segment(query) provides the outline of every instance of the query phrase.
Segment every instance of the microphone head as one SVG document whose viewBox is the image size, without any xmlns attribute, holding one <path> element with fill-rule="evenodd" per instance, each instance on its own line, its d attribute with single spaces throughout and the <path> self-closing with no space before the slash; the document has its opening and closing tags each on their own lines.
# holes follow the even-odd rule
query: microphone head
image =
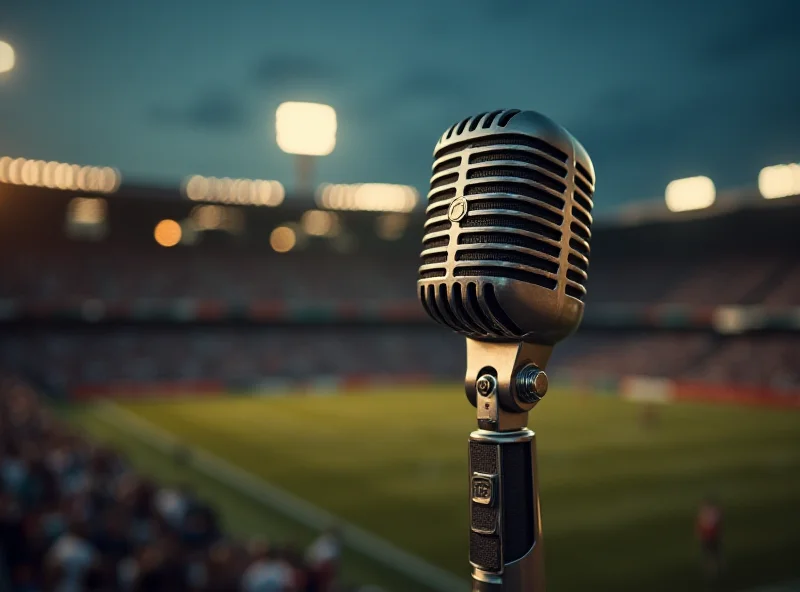
<svg viewBox="0 0 800 592">
<path fill-rule="evenodd" d="M 521 341 L 551 345 L 573 333 L 582 320 L 589 259 L 595 170 L 583 146 L 567 131 L 548 118 L 534 111 L 504 110 L 468 117 L 449 128 L 435 146 L 418 281 L 418 294 L 429 317 L 472 339 L 495 341 Z"/>
</svg>

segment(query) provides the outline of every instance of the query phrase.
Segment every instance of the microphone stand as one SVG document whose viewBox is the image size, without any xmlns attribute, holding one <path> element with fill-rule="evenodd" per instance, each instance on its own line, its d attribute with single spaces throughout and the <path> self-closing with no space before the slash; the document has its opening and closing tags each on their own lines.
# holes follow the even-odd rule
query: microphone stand
<svg viewBox="0 0 800 592">
<path fill-rule="evenodd" d="M 552 347 L 522 342 L 503 343 L 480 341 L 467 338 L 466 396 L 477 410 L 478 429 L 469 436 L 470 512 L 470 539 L 469 558 L 472 569 L 472 592 L 545 592 L 544 564 L 535 436 L 527 427 L 529 412 L 547 391 L 547 377 L 543 370 L 552 352 Z"/>
</svg>

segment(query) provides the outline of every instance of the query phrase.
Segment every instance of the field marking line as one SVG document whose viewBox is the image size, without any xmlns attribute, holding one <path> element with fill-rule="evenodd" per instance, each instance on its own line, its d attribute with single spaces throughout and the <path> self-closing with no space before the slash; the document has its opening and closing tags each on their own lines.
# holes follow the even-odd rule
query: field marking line
<svg viewBox="0 0 800 592">
<path fill-rule="evenodd" d="M 337 517 L 330 513 L 199 447 L 187 445 L 174 435 L 110 401 L 104 401 L 94 405 L 92 409 L 96 416 L 115 427 L 125 430 L 147 445 L 169 455 L 174 453 L 177 446 L 184 446 L 191 450 L 190 465 L 221 483 L 246 495 L 314 530 L 322 530 L 332 525 L 339 526 L 344 539 L 348 546 L 365 556 L 375 560 L 413 580 L 439 592 L 465 592 L 471 586 L 468 582 L 396 546 L 388 541 Z"/>
</svg>

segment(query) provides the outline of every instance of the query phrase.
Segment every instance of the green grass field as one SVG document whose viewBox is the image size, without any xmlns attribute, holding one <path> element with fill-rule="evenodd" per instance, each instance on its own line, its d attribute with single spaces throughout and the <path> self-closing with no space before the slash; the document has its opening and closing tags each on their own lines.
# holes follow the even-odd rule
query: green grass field
<svg viewBox="0 0 800 592">
<path fill-rule="evenodd" d="M 596 590 L 707 591 L 694 536 L 694 518 L 700 500 L 713 494 L 725 510 L 726 580 L 718 590 L 740 590 L 799 577 L 800 573 L 800 412 L 683 403 L 663 407 L 658 425 L 644 428 L 637 405 L 609 397 L 575 395 L 554 390 L 531 416 L 531 426 L 537 433 L 549 589 L 559 592 Z M 466 439 L 475 424 L 474 411 L 458 388 L 432 388 L 331 397 L 227 398 L 125 403 L 124 408 L 179 437 L 186 444 L 202 448 L 467 579 Z M 230 488 L 175 462 L 104 420 L 89 407 L 75 407 L 68 413 L 91 433 L 123 450 L 142 469 L 165 481 L 187 481 L 219 505 L 229 528 L 237 534 L 262 533 L 304 541 L 312 534 Z M 366 558 L 348 555 L 348 578 L 375 581 L 393 590 L 420 589 Z"/>
</svg>

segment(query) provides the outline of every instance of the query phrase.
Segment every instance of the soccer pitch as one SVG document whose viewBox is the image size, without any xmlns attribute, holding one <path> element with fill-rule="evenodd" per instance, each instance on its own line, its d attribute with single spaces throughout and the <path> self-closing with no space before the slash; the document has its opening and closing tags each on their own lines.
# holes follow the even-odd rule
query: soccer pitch
<svg viewBox="0 0 800 592">
<path fill-rule="evenodd" d="M 640 419 L 641 407 L 612 397 L 574 395 L 554 388 L 531 415 L 531 427 L 537 433 L 548 588 L 557 592 L 594 590 L 707 591 L 694 534 L 694 516 L 702 498 L 712 495 L 723 505 L 726 578 L 721 589 L 734 591 L 795 578 L 800 574 L 800 528 L 800 412 L 684 403 L 661 407 L 658 421 L 648 427 Z M 188 446 L 203 449 L 467 580 L 467 435 L 475 427 L 474 411 L 458 387 L 431 387 L 323 397 L 236 397 L 124 403 L 124 409 L 177 437 Z M 91 433 L 125 452 L 137 466 L 162 480 L 188 482 L 218 505 L 229 528 L 237 534 L 261 534 L 304 542 L 312 533 L 228 486 L 185 466 L 147 445 L 91 406 L 71 408 L 67 413 Z M 378 582 L 392 590 L 422 589 L 367 558 L 350 553 L 347 575 L 353 581 Z"/>
</svg>

